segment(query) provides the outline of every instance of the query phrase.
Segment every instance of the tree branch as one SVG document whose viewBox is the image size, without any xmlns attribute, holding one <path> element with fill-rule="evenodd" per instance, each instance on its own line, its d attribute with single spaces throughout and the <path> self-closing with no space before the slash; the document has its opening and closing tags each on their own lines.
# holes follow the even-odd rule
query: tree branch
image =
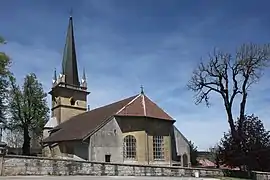
<svg viewBox="0 0 270 180">
<path fill-rule="evenodd" d="M 232 113 L 232 107 L 235 99 L 237 95 L 242 94 L 242 100 L 240 104 L 240 108 L 239 115 L 240 119 L 244 119 L 247 96 L 248 91 L 251 86 L 261 78 L 262 72 L 264 68 L 269 66 L 270 50 L 270 44 L 267 44 L 260 46 L 252 44 L 243 44 L 237 51 L 234 60 L 232 55 L 228 53 L 224 53 L 215 49 L 213 55 L 209 55 L 209 59 L 208 63 L 201 62 L 193 73 L 192 77 L 188 84 L 188 88 L 196 93 L 195 95 L 196 101 L 195 103 L 198 104 L 205 100 L 207 107 L 209 104 L 209 97 L 212 91 L 213 92 L 220 94 L 223 100 L 231 130 L 236 137 L 235 130 L 234 119 Z"/>
</svg>

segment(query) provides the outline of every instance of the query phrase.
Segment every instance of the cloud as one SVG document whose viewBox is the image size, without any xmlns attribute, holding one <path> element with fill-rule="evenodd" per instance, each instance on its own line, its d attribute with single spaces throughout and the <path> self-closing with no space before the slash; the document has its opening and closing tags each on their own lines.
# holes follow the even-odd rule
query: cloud
<svg viewBox="0 0 270 180">
<path fill-rule="evenodd" d="M 214 10 L 217 8 L 207 9 L 205 6 L 203 11 L 199 9 L 188 9 L 175 1 L 171 1 L 165 5 L 160 6 L 160 2 L 155 5 L 139 0 L 135 7 L 131 3 L 111 1 L 106 3 L 84 0 L 74 6 L 74 19 L 76 44 L 80 76 L 84 67 L 87 74 L 88 88 L 91 93 L 88 98 L 88 104 L 93 108 L 139 93 L 141 84 L 145 87 L 146 94 L 172 116 L 176 119 L 176 125 L 187 138 L 195 142 L 199 149 L 206 149 L 215 144 L 228 129 L 228 123 L 221 98 L 213 93 L 211 97 L 212 106 L 208 108 L 202 104 L 198 106 L 194 104 L 194 94 L 187 90 L 186 84 L 201 57 L 205 57 L 215 46 L 230 51 L 243 42 L 253 40 L 257 42 L 264 42 L 270 39 L 267 28 L 261 18 L 250 19 L 247 15 L 236 18 L 230 17 L 229 12 L 235 15 L 235 11 L 230 9 Z M 62 5 L 57 8 L 57 4 L 48 12 L 47 5 L 35 4 L 36 10 L 32 11 L 24 5 L 14 12 L 17 16 L 11 18 L 11 13 L 6 14 L 13 21 L 3 21 L 4 35 L 10 42 L 2 49 L 12 57 L 13 61 L 12 69 L 20 83 L 27 73 L 35 72 L 47 91 L 51 89 L 51 81 L 54 68 L 60 69 L 67 25 L 67 12 Z M 267 118 L 269 111 L 269 86 L 266 82 L 270 76 L 267 72 L 259 84 L 255 85 L 250 93 L 248 103 L 248 112 L 254 113 L 263 119 L 266 127 L 270 129 L 270 122 Z M 29 17 L 27 26 L 21 22 L 18 17 Z M 35 11 L 35 16 L 30 13 Z M 50 96 L 47 100 L 50 104 Z M 236 112 L 238 107 L 236 106 L 234 111 Z"/>
</svg>

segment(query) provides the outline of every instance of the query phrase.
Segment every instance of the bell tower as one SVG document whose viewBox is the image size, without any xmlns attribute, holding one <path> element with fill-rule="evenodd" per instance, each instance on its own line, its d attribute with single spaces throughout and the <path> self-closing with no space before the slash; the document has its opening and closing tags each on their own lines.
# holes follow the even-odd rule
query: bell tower
<svg viewBox="0 0 270 180">
<path fill-rule="evenodd" d="M 63 54 L 62 66 L 62 70 L 59 76 L 57 77 L 56 69 L 54 72 L 52 87 L 51 91 L 49 93 L 52 98 L 51 112 L 51 116 L 56 118 L 58 124 L 62 123 L 68 120 L 72 117 L 87 111 L 87 96 L 89 93 L 87 90 L 87 86 L 85 72 L 84 70 L 81 82 L 79 80 L 76 55 L 75 42 L 73 26 L 73 19 L 70 15 L 68 28 L 66 37 L 66 41 Z"/>
</svg>

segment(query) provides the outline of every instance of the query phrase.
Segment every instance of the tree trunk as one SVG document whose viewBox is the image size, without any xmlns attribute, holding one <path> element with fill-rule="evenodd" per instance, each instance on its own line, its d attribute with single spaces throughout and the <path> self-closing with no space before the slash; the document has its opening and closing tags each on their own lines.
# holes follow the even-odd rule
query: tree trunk
<svg viewBox="0 0 270 180">
<path fill-rule="evenodd" d="M 30 143 L 31 137 L 30 139 L 28 127 L 24 127 L 23 131 L 24 129 L 24 141 L 22 149 L 23 153 L 23 155 L 30 155 Z"/>
<path fill-rule="evenodd" d="M 243 92 L 242 100 L 240 104 L 240 108 L 239 121 L 240 119 L 239 124 L 239 132 L 242 133 L 242 128 L 243 122 L 245 119 L 245 110 L 247 98 L 247 93 L 245 92 Z"/>
<path fill-rule="evenodd" d="M 232 135 L 232 136 L 235 140 L 237 137 L 236 129 L 235 126 L 233 117 L 232 113 L 232 109 L 231 106 L 225 103 L 226 110 L 227 114 L 228 122 L 229 123 Z"/>
</svg>

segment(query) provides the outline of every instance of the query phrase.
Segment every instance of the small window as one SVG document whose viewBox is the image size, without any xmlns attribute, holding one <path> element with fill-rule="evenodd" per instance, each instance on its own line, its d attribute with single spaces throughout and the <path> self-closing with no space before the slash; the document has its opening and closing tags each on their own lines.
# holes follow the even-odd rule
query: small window
<svg viewBox="0 0 270 180">
<path fill-rule="evenodd" d="M 71 98 L 70 100 L 70 104 L 73 105 L 75 105 L 75 101 L 74 98 Z"/>
<path fill-rule="evenodd" d="M 111 156 L 112 155 L 105 155 L 105 162 L 110 162 Z"/>
</svg>

